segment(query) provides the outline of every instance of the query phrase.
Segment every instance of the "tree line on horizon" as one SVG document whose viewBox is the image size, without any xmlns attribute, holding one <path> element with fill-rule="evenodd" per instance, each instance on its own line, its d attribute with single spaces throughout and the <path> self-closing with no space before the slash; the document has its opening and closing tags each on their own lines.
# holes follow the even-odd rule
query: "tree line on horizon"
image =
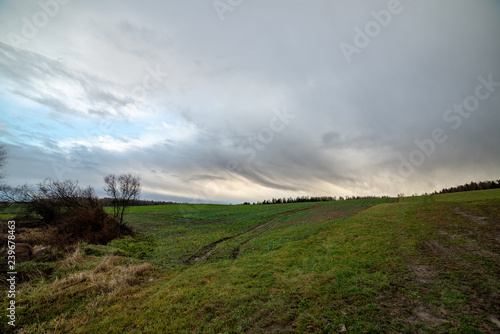
<svg viewBox="0 0 500 334">
<path fill-rule="evenodd" d="M 147 200 L 137 199 L 135 200 L 131 200 L 129 206 L 146 206 L 161 205 L 182 204 L 182 203 L 172 201 L 154 200 Z M 99 198 L 99 202 L 105 207 L 113 206 L 114 202 L 114 199 L 110 197 Z"/>
<path fill-rule="evenodd" d="M 265 200 L 252 203 L 248 202 L 244 202 L 243 205 L 256 205 L 279 204 L 313 202 L 336 201 L 355 199 L 365 199 L 388 198 L 390 196 L 347 196 L 343 197 L 329 196 L 299 196 L 295 198 L 290 197 L 286 198 L 273 198 L 270 200 Z M 448 188 L 444 188 L 439 191 L 434 191 L 431 195 L 459 192 L 493 189 L 500 189 L 500 178 L 499 180 L 474 182 L 474 181 L 466 184 Z M 402 193 L 397 196 L 400 197 L 405 197 Z M 428 193 L 424 193 L 423 195 L 430 195 Z"/>
<path fill-rule="evenodd" d="M 438 192 L 438 191 L 433 192 L 432 194 L 439 194 L 459 192 L 472 191 L 480 190 L 495 189 L 500 189 L 500 178 L 499 180 L 493 181 L 485 181 L 475 182 L 473 181 L 469 183 L 463 185 L 455 186 L 457 187 L 444 188 Z"/>
<path fill-rule="evenodd" d="M 265 200 L 257 202 L 252 203 L 248 202 L 243 203 L 243 205 L 257 205 L 278 204 L 298 203 L 313 202 L 338 201 L 354 199 L 370 199 L 383 198 L 387 198 L 390 196 L 344 196 L 346 197 L 341 196 L 337 197 L 338 196 L 298 196 L 295 198 L 290 197 L 286 198 L 273 198 L 270 200 Z"/>
</svg>

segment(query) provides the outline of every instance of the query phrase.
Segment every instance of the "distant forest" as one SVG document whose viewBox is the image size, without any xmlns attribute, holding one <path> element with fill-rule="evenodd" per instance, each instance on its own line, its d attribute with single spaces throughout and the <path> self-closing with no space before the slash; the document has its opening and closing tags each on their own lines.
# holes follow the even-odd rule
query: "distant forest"
<svg viewBox="0 0 500 334">
<path fill-rule="evenodd" d="M 164 201 L 144 200 L 135 200 L 131 201 L 130 206 L 143 206 L 158 205 L 179 204 L 179 203 L 171 201 Z M 108 198 L 103 198 L 99 199 L 99 202 L 104 206 L 112 206 L 114 202 L 115 201 L 111 198 L 107 197 Z"/>
<path fill-rule="evenodd" d="M 500 188 L 500 178 L 499 180 L 493 181 L 472 182 L 468 184 L 458 186 L 449 188 L 445 188 L 440 191 L 436 191 L 431 194 L 439 194 L 470 191 L 481 190 L 492 189 L 496 189 Z"/>
<path fill-rule="evenodd" d="M 338 197 L 334 196 L 301 196 L 294 198 L 291 197 L 287 198 L 274 198 L 270 200 L 264 200 L 261 202 L 254 202 L 253 205 L 273 204 L 296 203 L 313 202 L 336 201 L 346 200 L 353 199 L 368 199 L 383 198 L 387 198 L 390 196 L 349 196 L 341 197 L 343 196 Z M 250 205 L 250 202 L 245 202 L 244 205 Z"/>
<path fill-rule="evenodd" d="M 265 200 L 261 202 L 254 202 L 253 205 L 272 204 L 294 203 L 309 202 L 336 201 L 338 200 L 361 199 L 388 198 L 388 196 L 348 196 L 344 197 L 328 196 L 321 196 L 317 197 L 313 196 L 303 196 L 294 198 L 291 197 L 287 198 L 274 198 L 270 200 Z M 471 182 L 471 183 L 449 188 L 445 188 L 439 191 L 434 191 L 431 195 L 449 193 L 491 189 L 495 189 L 500 188 L 500 179 L 495 181 L 491 181 Z M 244 205 L 250 205 L 251 203 L 245 201 Z M 403 194 L 399 194 L 398 197 L 403 197 Z M 430 194 L 426 193 L 422 195 L 428 195 Z"/>
</svg>

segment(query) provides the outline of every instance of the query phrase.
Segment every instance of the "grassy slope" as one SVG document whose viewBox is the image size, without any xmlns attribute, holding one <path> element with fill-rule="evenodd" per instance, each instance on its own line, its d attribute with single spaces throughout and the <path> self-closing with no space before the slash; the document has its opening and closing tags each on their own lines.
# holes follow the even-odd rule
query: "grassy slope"
<svg viewBox="0 0 500 334">
<path fill-rule="evenodd" d="M 397 203 L 376 204 L 383 201 L 353 201 L 261 206 L 176 206 L 136 208 L 128 217 L 132 224 L 146 235 L 138 240 L 118 240 L 105 247 L 86 246 L 95 256 L 87 256 L 87 261 L 67 269 L 67 273 L 93 269 L 103 253 L 116 253 L 128 262 L 149 261 L 156 268 L 120 289 L 99 289 L 93 292 L 79 287 L 94 287 L 86 280 L 53 299 L 43 297 L 54 281 L 50 279 L 27 284 L 20 291 L 20 322 L 25 324 L 24 332 L 73 332 L 77 333 L 168 332 L 175 333 L 212 332 L 338 332 L 344 325 L 349 332 L 495 332 L 499 312 L 499 267 L 500 191 L 492 190 L 432 196 L 403 198 Z"/>
</svg>

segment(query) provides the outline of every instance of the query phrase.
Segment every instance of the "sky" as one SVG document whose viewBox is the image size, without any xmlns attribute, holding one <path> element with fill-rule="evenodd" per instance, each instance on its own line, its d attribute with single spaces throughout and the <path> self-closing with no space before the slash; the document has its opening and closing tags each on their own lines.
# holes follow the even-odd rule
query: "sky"
<svg viewBox="0 0 500 334">
<path fill-rule="evenodd" d="M 387 1 L 223 0 L 208 1 L 56 0 L 24 1 L 0 0 L 0 141 L 8 149 L 7 183 L 12 185 L 35 184 L 46 178 L 78 180 L 81 185 L 93 185 L 101 196 L 104 175 L 130 173 L 142 177 L 143 199 L 228 203 L 252 202 L 274 197 L 319 196 L 388 195 L 424 193 L 473 181 L 500 179 L 500 0 L 391 0 Z"/>
</svg>

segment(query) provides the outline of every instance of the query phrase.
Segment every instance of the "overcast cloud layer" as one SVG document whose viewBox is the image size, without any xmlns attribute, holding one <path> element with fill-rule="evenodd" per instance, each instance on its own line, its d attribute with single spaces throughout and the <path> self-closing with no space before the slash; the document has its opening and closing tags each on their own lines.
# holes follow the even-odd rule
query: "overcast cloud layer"
<svg viewBox="0 0 500 334">
<path fill-rule="evenodd" d="M 491 0 L 289 1 L 282 0 L 152 1 L 11 1 L 0 1 L 0 135 L 9 152 L 7 183 L 14 184 L 35 183 L 47 177 L 55 179 L 74 179 L 102 190 L 102 177 L 109 173 L 131 172 L 143 176 L 144 198 L 189 201 L 241 202 L 296 195 L 388 195 L 422 193 L 467 182 L 500 178 L 500 2 Z"/>
</svg>

